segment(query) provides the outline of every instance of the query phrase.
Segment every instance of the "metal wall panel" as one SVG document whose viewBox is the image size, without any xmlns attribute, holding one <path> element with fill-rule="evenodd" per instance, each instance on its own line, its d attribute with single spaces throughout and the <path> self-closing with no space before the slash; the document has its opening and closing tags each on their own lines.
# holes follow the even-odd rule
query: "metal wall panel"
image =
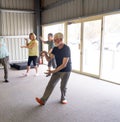
<svg viewBox="0 0 120 122">
<path fill-rule="evenodd" d="M 84 14 L 82 15 L 87 16 L 89 16 L 99 14 L 110 12 L 118 10 L 120 10 L 120 3 L 119 5 L 120 0 L 84 0 L 84 9 L 83 7 Z"/>
<path fill-rule="evenodd" d="M 83 16 L 88 16 L 89 15 L 96 14 L 97 11 L 98 13 L 98 0 L 84 0 L 83 7 Z M 102 3 L 102 0 L 101 1 Z"/>
<path fill-rule="evenodd" d="M 25 42 L 24 38 L 26 37 L 28 38 L 29 33 L 34 32 L 35 26 L 35 15 L 33 11 L 30 10 L 34 10 L 34 0 L 0 0 L 1 6 L 0 21 L 1 28 L 0 32 L 0 36 L 3 36 L 5 39 L 10 54 L 9 59 L 10 57 L 10 62 L 26 61 L 28 57 L 28 53 L 27 49 L 20 48 L 20 46 L 25 44 Z"/>
<path fill-rule="evenodd" d="M 9 9 L 7 8 L 12 9 L 24 9 L 33 10 L 34 8 L 34 0 L 0 0 L 1 2 L 1 7 L 5 9 Z"/>
<path fill-rule="evenodd" d="M 114 8 L 115 7 L 116 8 L 120 8 L 120 0 L 116 0 Z"/>
<path fill-rule="evenodd" d="M 55 2 L 55 0 L 49 1 L 50 0 L 45 0 L 44 4 L 45 8 L 44 10 L 43 8 L 42 17 L 42 24 L 46 24 L 60 21 L 64 21 L 70 19 L 74 19 L 76 18 L 90 16 L 104 13 L 116 11 L 120 10 L 120 0 L 68 0 L 70 1 L 66 0 L 62 0 L 60 4 L 60 0 L 56 0 L 56 4 L 58 1 L 57 7 L 53 6 L 53 9 L 51 4 Z M 62 1 L 66 2 L 63 5 Z"/>
<path fill-rule="evenodd" d="M 65 2 L 64 4 L 58 5 L 57 6 L 50 9 L 46 10 L 42 12 L 42 24 L 45 24 L 55 22 L 69 19 L 78 17 L 82 15 L 82 0 L 70 0 L 70 2 Z"/>
<path fill-rule="evenodd" d="M 26 41 L 24 41 L 24 37 L 25 35 L 29 35 L 30 32 L 34 32 L 34 14 L 18 13 L 5 12 L 5 13 L 3 12 L 2 14 L 1 12 L 2 26 L 1 30 L 2 28 L 1 35 L 6 37 L 7 37 L 6 42 L 8 46 L 8 48 L 10 55 L 10 62 L 23 61 L 27 60 L 27 54 L 28 54 L 26 50 L 27 49 L 22 49 L 20 48 L 21 44 L 22 44 Z"/>
<path fill-rule="evenodd" d="M 7 36 L 14 36 L 19 35 L 17 36 L 22 35 L 28 35 L 30 32 L 34 32 L 34 14 L 19 13 L 3 12 L 5 13 L 1 13 L 2 21 L 2 35 Z"/>
<path fill-rule="evenodd" d="M 21 37 L 17 38 L 18 37 L 14 38 L 5 38 L 5 42 L 6 42 L 9 53 L 9 61 L 10 63 L 15 62 L 27 61 L 28 57 L 28 50 L 20 47 L 21 45 L 25 45 L 25 42 L 23 37 L 19 38 Z"/>
<path fill-rule="evenodd" d="M 60 0 L 42 0 L 42 6 L 44 7 L 54 3 Z"/>
</svg>

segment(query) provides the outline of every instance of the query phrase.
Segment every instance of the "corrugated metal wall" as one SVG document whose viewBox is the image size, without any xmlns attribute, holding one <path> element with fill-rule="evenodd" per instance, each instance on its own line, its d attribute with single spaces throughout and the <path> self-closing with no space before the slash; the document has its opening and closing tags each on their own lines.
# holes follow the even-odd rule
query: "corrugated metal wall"
<svg viewBox="0 0 120 122">
<path fill-rule="evenodd" d="M 8 9 L 12 8 L 10 9 L 16 9 L 21 10 L 19 9 L 24 10 L 22 9 L 29 10 L 34 10 L 34 0 L 0 0 L 1 2 L 1 8 Z"/>
<path fill-rule="evenodd" d="M 19 13 L 7 12 L 3 12 L 1 13 L 2 25 L 2 35 L 7 36 L 16 36 L 23 35 L 27 35 L 31 32 L 33 32 L 34 22 L 34 14 L 28 13 Z"/>
<path fill-rule="evenodd" d="M 25 45 L 24 37 L 22 35 L 21 37 L 17 37 L 5 38 L 5 41 L 7 45 L 9 51 L 9 55 L 10 63 L 15 62 L 22 62 L 27 61 L 28 55 L 28 50 L 24 48 L 19 47 L 22 45 Z"/>
<path fill-rule="evenodd" d="M 0 0 L 1 4 L 1 11 L 0 15 L 1 19 L 1 29 L 0 36 L 2 36 L 4 37 L 7 44 L 10 56 L 10 62 L 22 61 L 26 61 L 28 57 L 28 53 L 27 49 L 21 49 L 20 46 L 25 44 L 24 38 L 27 37 L 30 32 L 34 32 L 34 26 L 35 22 L 34 17 L 35 19 L 34 11 L 31 10 L 34 10 L 34 0 Z"/>
<path fill-rule="evenodd" d="M 48 23 L 60 21 L 69 19 L 74 18 L 75 18 L 82 15 L 82 0 L 70 0 L 70 2 L 67 2 L 60 4 L 60 1 L 59 4 L 61 5 L 57 5 L 57 6 L 43 11 L 42 14 L 42 24 L 46 24 Z M 46 4 L 45 7 L 47 7 Z M 47 1 L 49 0 L 45 0 Z"/>
<path fill-rule="evenodd" d="M 44 7 L 57 2 L 59 0 L 41 0 L 42 2 L 42 6 L 44 6 Z"/>
<path fill-rule="evenodd" d="M 91 15 L 104 13 L 109 12 L 120 10 L 120 0 L 82 0 L 84 1 L 83 4 L 84 5 L 83 10 L 83 16 L 90 16 Z"/>
<path fill-rule="evenodd" d="M 108 12 L 116 11 L 120 10 L 120 0 L 44 0 L 43 4 L 42 8 L 43 6 L 42 19 L 42 24 L 46 24 L 54 22 L 67 20 L 72 19 L 78 18 L 80 17 L 89 16 L 93 15 L 100 14 Z M 56 4 L 56 6 L 53 6 L 52 8 L 52 4 Z"/>
</svg>

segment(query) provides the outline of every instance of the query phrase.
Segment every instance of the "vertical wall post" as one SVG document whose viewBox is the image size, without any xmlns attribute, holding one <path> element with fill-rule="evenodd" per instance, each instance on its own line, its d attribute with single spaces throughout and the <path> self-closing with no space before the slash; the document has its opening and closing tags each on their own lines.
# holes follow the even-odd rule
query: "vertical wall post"
<svg viewBox="0 0 120 122">
<path fill-rule="evenodd" d="M 2 22 L 1 11 L 0 12 L 0 36 L 2 36 Z"/>
<path fill-rule="evenodd" d="M 41 0 L 34 0 L 35 10 L 35 33 L 37 37 L 37 39 L 39 42 L 39 51 L 43 50 L 42 49 L 42 44 L 39 37 L 40 36 L 42 32 L 41 23 Z"/>
<path fill-rule="evenodd" d="M 0 11 L 0 36 L 2 36 L 2 21 L 1 10 Z M 2 1 L 0 0 L 0 10 L 2 8 L 1 5 L 2 5 Z"/>
</svg>

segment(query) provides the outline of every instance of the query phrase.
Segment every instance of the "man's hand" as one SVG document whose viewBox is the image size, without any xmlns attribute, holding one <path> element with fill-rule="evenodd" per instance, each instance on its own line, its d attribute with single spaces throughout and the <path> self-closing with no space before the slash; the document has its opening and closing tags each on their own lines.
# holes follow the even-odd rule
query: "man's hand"
<svg viewBox="0 0 120 122">
<path fill-rule="evenodd" d="M 45 74 L 50 75 L 56 72 L 54 71 L 56 70 L 47 70 L 47 72 L 45 72 Z"/>
<path fill-rule="evenodd" d="M 44 39 L 40 36 L 40 41 L 43 43 L 45 43 Z"/>
<path fill-rule="evenodd" d="M 48 74 L 52 74 L 55 73 L 55 70 L 47 70 Z"/>
</svg>

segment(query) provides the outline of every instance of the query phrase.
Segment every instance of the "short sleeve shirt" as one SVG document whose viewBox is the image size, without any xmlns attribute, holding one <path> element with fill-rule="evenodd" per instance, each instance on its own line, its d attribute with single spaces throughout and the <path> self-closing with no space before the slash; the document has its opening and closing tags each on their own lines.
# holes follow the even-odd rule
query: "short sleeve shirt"
<svg viewBox="0 0 120 122">
<path fill-rule="evenodd" d="M 54 47 L 52 53 L 53 54 L 54 54 L 56 61 L 57 67 L 58 67 L 62 64 L 63 60 L 63 58 L 69 58 L 69 60 L 66 67 L 63 69 L 59 71 L 62 72 L 70 72 L 71 70 L 71 55 L 70 48 L 66 45 L 64 44 L 63 48 L 61 49 L 57 48 L 59 47 Z"/>
<path fill-rule="evenodd" d="M 52 41 L 47 41 L 44 43 L 48 44 L 48 52 L 49 50 L 54 48 L 54 42 Z"/>
<path fill-rule="evenodd" d="M 35 43 L 37 44 L 32 48 L 29 49 L 29 56 L 39 56 L 38 41 L 36 40 L 32 40 L 34 41 L 30 41 L 29 45 L 31 45 Z"/>
</svg>

